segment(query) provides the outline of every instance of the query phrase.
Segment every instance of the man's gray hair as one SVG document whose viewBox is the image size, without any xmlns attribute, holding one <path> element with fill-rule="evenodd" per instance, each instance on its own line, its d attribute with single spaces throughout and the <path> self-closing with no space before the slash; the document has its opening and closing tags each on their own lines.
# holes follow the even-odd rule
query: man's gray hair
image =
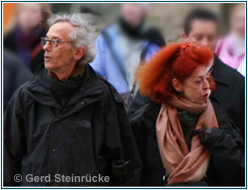
<svg viewBox="0 0 248 190">
<path fill-rule="evenodd" d="M 50 26 L 56 23 L 61 22 L 67 22 L 71 24 L 75 27 L 75 30 L 68 35 L 71 39 L 75 47 L 86 47 L 86 52 L 82 59 L 78 61 L 77 66 L 82 66 L 87 64 L 93 61 L 95 54 L 95 50 L 94 46 L 93 35 L 90 24 L 87 21 L 83 15 L 79 13 L 75 13 L 75 14 L 54 15 L 48 22 Z"/>
</svg>

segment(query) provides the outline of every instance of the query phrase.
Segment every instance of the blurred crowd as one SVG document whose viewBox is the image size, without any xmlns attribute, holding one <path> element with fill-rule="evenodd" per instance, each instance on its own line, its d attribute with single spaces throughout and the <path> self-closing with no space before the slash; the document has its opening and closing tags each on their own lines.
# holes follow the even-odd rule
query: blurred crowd
<svg viewBox="0 0 248 190">
<path fill-rule="evenodd" d="M 181 43 L 166 44 L 166 38 L 158 29 L 147 22 L 149 3 L 124 3 L 118 16 L 113 23 L 103 28 L 95 39 L 87 18 L 78 13 L 53 15 L 49 3 L 18 3 L 16 9 L 16 19 L 10 23 L 3 40 L 4 54 L 4 163 L 4 184 L 9 186 L 22 185 L 26 186 L 59 185 L 124 185 L 129 186 L 142 185 L 147 186 L 168 185 L 191 186 L 244 186 L 245 93 L 246 61 L 246 16 L 245 3 L 234 4 L 230 12 L 228 35 L 220 36 L 220 18 L 209 9 L 197 8 L 189 12 L 184 21 Z M 24 180 L 20 182 L 13 181 L 13 175 L 18 174 L 26 175 L 31 173 L 38 176 L 58 173 L 69 175 L 101 174 L 110 176 L 110 183 L 62 183 L 54 181 L 29 182 Z M 197 75 L 200 81 L 194 81 Z"/>
<path fill-rule="evenodd" d="M 115 52 L 120 45 L 122 48 L 113 54 L 123 54 L 120 61 L 125 61 L 127 65 L 127 72 L 124 77 L 120 68 L 116 68 L 111 65 L 111 63 L 103 67 L 104 63 L 102 63 L 110 60 L 104 60 L 100 58 L 101 53 L 97 54 L 92 66 L 98 73 L 107 78 L 107 79 L 118 91 L 120 93 L 132 91 L 135 72 L 139 64 L 143 59 L 148 58 L 161 47 L 165 45 L 166 35 L 165 37 L 155 28 L 148 28 L 147 31 L 143 32 L 143 27 L 149 8 L 148 4 L 144 4 L 140 7 L 133 4 L 128 8 L 122 10 L 124 19 L 120 18 L 119 17 L 118 22 L 126 34 L 132 37 L 129 39 L 122 39 L 121 35 L 112 36 L 109 38 L 116 38 L 123 42 L 117 42 L 117 47 L 115 48 Z M 33 74 L 44 62 L 44 51 L 43 51 L 40 38 L 46 36 L 49 25 L 48 20 L 52 15 L 51 9 L 50 5 L 45 3 L 38 4 L 32 3 L 34 4 L 17 4 L 16 17 L 15 21 L 9 21 L 4 37 L 4 49 L 9 52 L 9 51 L 16 55 L 17 59 L 25 65 L 24 69 L 28 68 Z M 245 55 L 245 9 L 243 4 L 239 4 L 232 7 L 230 14 L 230 31 L 225 37 L 219 37 L 215 49 L 216 54 L 222 61 L 224 63 L 233 68 L 245 76 L 246 72 Z M 96 45 L 97 49 L 101 48 L 101 42 L 106 35 L 101 35 L 97 38 Z M 100 31 L 106 34 L 105 30 L 116 30 L 114 29 L 107 28 Z M 133 53 L 131 47 L 137 48 L 136 53 Z M 145 39 L 147 44 L 142 44 L 142 40 Z M 134 27 L 129 27 L 129 23 L 134 25 Z M 103 75 L 103 69 L 107 70 Z M 136 64 L 131 64 L 133 60 Z M 127 19 L 128 24 L 124 23 Z M 5 60 L 8 62 L 9 57 Z M 124 60 L 128 58 L 132 60 Z M 9 96 L 5 98 L 8 100 Z M 115 55 L 115 57 L 120 55 Z"/>
</svg>

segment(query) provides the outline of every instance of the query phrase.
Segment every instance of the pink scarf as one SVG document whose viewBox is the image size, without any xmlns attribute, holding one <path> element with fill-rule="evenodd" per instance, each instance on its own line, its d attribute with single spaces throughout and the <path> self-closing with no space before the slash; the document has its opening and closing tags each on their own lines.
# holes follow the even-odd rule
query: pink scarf
<svg viewBox="0 0 248 190">
<path fill-rule="evenodd" d="M 214 110 L 209 99 L 207 102 L 201 105 L 193 103 L 185 99 L 175 97 L 170 103 L 170 105 L 166 104 L 162 105 L 157 121 L 156 127 L 157 131 L 157 137 L 160 154 L 165 168 L 169 174 L 168 184 L 173 184 L 185 182 L 197 182 L 201 180 L 206 173 L 208 167 L 209 161 L 210 156 L 208 151 L 201 145 L 200 140 L 198 135 L 193 137 L 191 145 L 191 151 L 188 149 L 181 126 L 177 113 L 177 108 L 188 112 L 194 114 L 200 114 L 195 129 L 200 129 L 203 124 L 207 127 L 218 127 L 218 125 Z"/>
</svg>

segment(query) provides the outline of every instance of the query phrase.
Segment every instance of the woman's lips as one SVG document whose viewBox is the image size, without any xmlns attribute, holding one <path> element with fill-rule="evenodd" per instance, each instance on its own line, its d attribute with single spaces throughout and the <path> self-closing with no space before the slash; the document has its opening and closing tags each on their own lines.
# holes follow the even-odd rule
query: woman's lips
<svg viewBox="0 0 248 190">
<path fill-rule="evenodd" d="M 209 96 L 208 92 L 207 94 L 203 95 L 202 97 L 205 99 L 207 99 Z"/>
</svg>

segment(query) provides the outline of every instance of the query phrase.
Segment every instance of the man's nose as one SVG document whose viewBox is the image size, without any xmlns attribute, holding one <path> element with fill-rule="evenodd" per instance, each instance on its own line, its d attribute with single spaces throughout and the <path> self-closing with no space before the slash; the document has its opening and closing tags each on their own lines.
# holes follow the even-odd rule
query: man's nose
<svg viewBox="0 0 248 190">
<path fill-rule="evenodd" d="M 206 38 L 202 40 L 201 45 L 207 47 L 209 47 L 210 44 L 208 38 L 207 40 Z"/>
<path fill-rule="evenodd" d="M 52 49 L 50 44 L 48 40 L 44 46 L 43 45 L 43 50 L 46 51 L 51 51 L 51 49 Z"/>
</svg>

